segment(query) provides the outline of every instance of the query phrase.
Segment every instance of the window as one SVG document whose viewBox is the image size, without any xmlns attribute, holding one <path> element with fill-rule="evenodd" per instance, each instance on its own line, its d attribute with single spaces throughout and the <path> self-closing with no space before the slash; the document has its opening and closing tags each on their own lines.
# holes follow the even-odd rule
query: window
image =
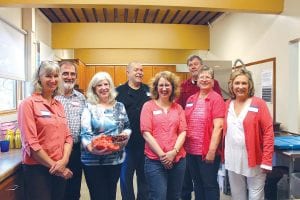
<svg viewBox="0 0 300 200">
<path fill-rule="evenodd" d="M 10 111 L 12 110 L 16 110 L 17 100 L 17 81 L 15 80 L 0 78 L 0 95 L 1 93 L 0 102 L 0 112 Z"/>
</svg>

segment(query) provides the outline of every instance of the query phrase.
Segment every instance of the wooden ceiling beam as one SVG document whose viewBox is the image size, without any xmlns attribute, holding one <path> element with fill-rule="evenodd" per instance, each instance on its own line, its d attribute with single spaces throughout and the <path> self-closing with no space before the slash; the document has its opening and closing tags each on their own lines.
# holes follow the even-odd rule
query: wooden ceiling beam
<svg viewBox="0 0 300 200">
<path fill-rule="evenodd" d="M 111 7 L 126 8 L 134 7 L 145 8 L 167 9 L 176 8 L 181 8 L 193 10 L 199 10 L 221 12 L 244 12 L 267 13 L 272 13 L 277 14 L 282 12 L 284 7 L 284 0 L 242 0 L 189 0 L 182 1 L 166 0 L 155 0 L 149 1 L 143 0 L 130 0 L 126 1 L 122 0 L 84 0 L 86 1 L 78 0 L 0 0 L 0 6 L 5 7 L 23 7 L 44 8 L 67 7 L 82 7 L 80 8 L 111 6 Z"/>
</svg>

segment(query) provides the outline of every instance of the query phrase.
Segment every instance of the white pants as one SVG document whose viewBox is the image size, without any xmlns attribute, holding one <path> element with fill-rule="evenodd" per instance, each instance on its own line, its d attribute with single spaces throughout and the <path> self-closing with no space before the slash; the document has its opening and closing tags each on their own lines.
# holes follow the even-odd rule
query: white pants
<svg viewBox="0 0 300 200">
<path fill-rule="evenodd" d="M 266 174 L 262 172 L 259 174 L 253 177 L 247 177 L 236 173 L 232 171 L 228 171 L 232 200 L 248 200 L 246 199 L 253 200 L 263 200 L 264 198 L 264 187 L 266 178 Z M 248 188 L 248 192 L 249 198 L 247 198 L 247 190 Z"/>
</svg>

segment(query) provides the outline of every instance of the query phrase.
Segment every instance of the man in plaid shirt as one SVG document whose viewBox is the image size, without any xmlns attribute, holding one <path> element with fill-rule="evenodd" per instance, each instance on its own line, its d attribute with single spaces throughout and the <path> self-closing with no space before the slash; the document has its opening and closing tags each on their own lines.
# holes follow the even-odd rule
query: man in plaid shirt
<svg viewBox="0 0 300 200">
<path fill-rule="evenodd" d="M 65 194 L 65 200 L 80 200 L 80 193 L 82 174 L 82 169 L 80 143 L 81 120 L 81 116 L 83 109 L 86 105 L 86 101 L 84 95 L 74 89 L 76 81 L 77 75 L 77 65 L 70 61 L 60 61 L 61 77 L 63 82 L 64 94 L 60 96 L 54 97 L 63 104 L 65 112 L 67 117 L 68 123 L 73 139 L 73 146 L 68 165 L 69 169 L 73 172 L 73 177 L 67 181 L 67 184 Z"/>
</svg>

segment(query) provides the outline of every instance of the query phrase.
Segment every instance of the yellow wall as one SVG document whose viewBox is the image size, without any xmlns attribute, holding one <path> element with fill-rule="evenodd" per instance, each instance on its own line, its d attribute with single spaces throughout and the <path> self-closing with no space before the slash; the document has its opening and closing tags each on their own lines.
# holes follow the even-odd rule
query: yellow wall
<svg viewBox="0 0 300 200">
<path fill-rule="evenodd" d="M 151 49 L 198 49 L 205 50 L 209 49 L 209 30 L 208 26 L 194 25 L 170 24 L 152 24 L 124 23 L 52 23 L 52 48 L 72 48 L 76 49 L 81 48 L 126 48 L 130 49 L 134 48 Z"/>
<path fill-rule="evenodd" d="M 76 49 L 74 54 L 76 59 L 78 58 L 87 64 L 126 64 L 133 61 L 138 61 L 145 64 L 172 64 L 185 63 L 188 56 L 192 54 L 199 54 L 199 51 L 195 50 L 175 50 L 153 49 Z"/>
</svg>

